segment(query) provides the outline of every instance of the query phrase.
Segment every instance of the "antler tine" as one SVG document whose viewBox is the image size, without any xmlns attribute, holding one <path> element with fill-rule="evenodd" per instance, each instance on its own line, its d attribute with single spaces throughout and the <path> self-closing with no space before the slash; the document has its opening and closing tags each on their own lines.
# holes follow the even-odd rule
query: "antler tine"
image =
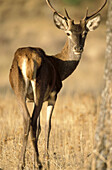
<svg viewBox="0 0 112 170">
<path fill-rule="evenodd" d="M 65 8 L 65 14 L 66 12 L 67 19 L 71 20 L 71 19 L 68 14 L 67 10 Z"/>
<path fill-rule="evenodd" d="M 51 9 L 54 13 L 55 12 L 61 17 L 65 19 L 65 16 L 64 16 L 56 11 L 55 8 L 51 5 L 50 0 L 46 0 L 46 1 L 48 5 Z"/>
<path fill-rule="evenodd" d="M 87 18 L 88 14 L 88 6 L 87 8 L 85 18 Z"/>
<path fill-rule="evenodd" d="M 88 9 L 86 15 L 85 20 L 87 20 L 99 13 L 105 6 L 107 4 L 107 0 L 105 0 L 104 4 L 101 6 L 102 7 L 97 10 L 99 11 L 94 12 L 92 15 L 88 16 Z"/>
</svg>

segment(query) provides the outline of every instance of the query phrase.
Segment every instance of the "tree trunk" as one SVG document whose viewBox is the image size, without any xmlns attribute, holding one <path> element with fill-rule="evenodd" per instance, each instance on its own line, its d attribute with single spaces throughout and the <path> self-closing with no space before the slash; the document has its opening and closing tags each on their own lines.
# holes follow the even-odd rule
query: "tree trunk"
<svg viewBox="0 0 112 170">
<path fill-rule="evenodd" d="M 96 128 L 94 154 L 94 158 L 92 162 L 91 169 L 94 170 L 104 170 L 109 169 L 107 170 L 112 170 L 112 0 L 109 0 L 108 4 L 108 8 L 107 25 L 107 34 L 106 38 L 107 42 L 106 55 L 105 53 L 106 63 L 104 75 L 105 87 L 102 93 L 102 96 L 101 107 L 98 122 L 97 128 Z"/>
</svg>

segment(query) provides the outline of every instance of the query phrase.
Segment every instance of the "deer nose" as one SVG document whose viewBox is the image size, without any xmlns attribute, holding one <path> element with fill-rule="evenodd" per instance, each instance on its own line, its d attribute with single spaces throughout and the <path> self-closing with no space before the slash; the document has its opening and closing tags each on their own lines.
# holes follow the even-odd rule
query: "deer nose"
<svg viewBox="0 0 112 170">
<path fill-rule="evenodd" d="M 74 46 L 74 51 L 78 52 L 82 52 L 83 51 L 83 47 L 81 46 Z"/>
</svg>

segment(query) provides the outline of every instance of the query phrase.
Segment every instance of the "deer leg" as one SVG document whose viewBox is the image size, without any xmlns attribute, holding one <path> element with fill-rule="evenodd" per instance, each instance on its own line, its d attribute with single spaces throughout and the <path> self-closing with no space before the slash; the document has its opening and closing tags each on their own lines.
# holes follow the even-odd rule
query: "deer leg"
<svg viewBox="0 0 112 170">
<path fill-rule="evenodd" d="M 19 169 L 24 169 L 25 165 L 25 157 L 26 147 L 28 139 L 28 137 L 30 129 L 30 116 L 25 102 L 21 102 L 20 104 L 23 115 L 23 124 L 24 128 L 23 141 L 23 146 L 22 147 L 20 160 L 19 165 Z"/>
<path fill-rule="evenodd" d="M 34 94 L 34 101 L 35 103 L 33 112 L 31 120 L 31 135 L 34 148 L 35 152 L 35 158 L 39 169 L 43 168 L 42 167 L 41 161 L 40 161 L 39 157 L 38 144 L 38 140 L 41 129 L 40 122 L 40 113 L 42 106 L 44 97 L 45 87 L 42 86 L 40 90 L 40 88 L 37 89 L 37 86 L 35 81 L 32 81 L 32 85 Z"/>
<path fill-rule="evenodd" d="M 45 127 L 45 140 L 46 144 L 45 145 L 46 149 L 45 147 L 47 158 L 47 163 L 48 169 L 50 167 L 49 160 L 49 152 L 48 154 L 49 148 L 49 141 L 51 129 L 51 122 L 52 114 L 54 109 L 55 101 L 56 103 L 57 94 L 54 92 L 52 92 L 48 101 L 47 112 L 47 119 Z"/>
<path fill-rule="evenodd" d="M 32 116 L 31 123 L 31 135 L 34 148 L 35 152 L 35 157 L 34 157 L 37 163 L 39 169 L 43 168 L 42 167 L 41 160 L 40 162 L 39 156 L 38 145 L 38 141 L 39 135 L 41 131 L 40 120 L 40 112 L 42 105 L 40 105 L 40 107 L 35 105 L 34 111 Z"/>
</svg>

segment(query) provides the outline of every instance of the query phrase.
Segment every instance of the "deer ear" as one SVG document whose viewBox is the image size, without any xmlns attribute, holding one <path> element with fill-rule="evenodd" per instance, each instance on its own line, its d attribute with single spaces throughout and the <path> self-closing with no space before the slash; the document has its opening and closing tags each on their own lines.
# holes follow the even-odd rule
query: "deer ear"
<svg viewBox="0 0 112 170">
<path fill-rule="evenodd" d="M 54 22 L 57 28 L 61 29 L 66 31 L 68 27 L 67 21 L 65 17 L 65 19 L 60 16 L 55 12 L 53 16 Z"/>
<path fill-rule="evenodd" d="M 89 31 L 94 31 L 97 27 L 98 29 L 98 27 L 100 24 L 101 19 L 101 15 L 99 13 L 97 16 L 91 19 L 87 22 L 86 26 Z"/>
</svg>

